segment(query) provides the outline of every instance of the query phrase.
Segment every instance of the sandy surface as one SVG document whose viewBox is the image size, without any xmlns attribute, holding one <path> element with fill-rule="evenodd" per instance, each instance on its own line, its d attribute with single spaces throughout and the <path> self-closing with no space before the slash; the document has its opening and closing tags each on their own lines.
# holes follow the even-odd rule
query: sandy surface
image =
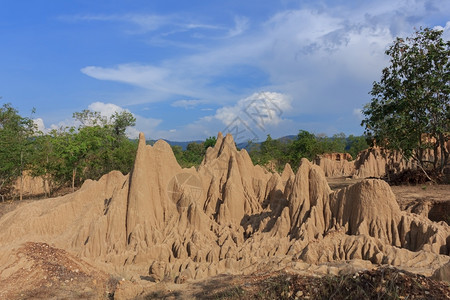
<svg viewBox="0 0 450 300">
<path fill-rule="evenodd" d="M 399 203 L 407 203 L 413 201 L 421 200 L 444 201 L 450 201 L 450 185 L 425 185 L 407 186 L 404 185 L 400 186 L 390 186 L 396 196 Z"/>
</svg>

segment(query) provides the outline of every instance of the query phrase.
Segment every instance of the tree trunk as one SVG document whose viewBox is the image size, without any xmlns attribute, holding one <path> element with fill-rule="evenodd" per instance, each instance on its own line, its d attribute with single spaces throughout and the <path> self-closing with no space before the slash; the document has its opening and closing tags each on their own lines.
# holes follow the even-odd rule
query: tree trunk
<svg viewBox="0 0 450 300">
<path fill-rule="evenodd" d="M 76 175 L 76 168 L 73 169 L 72 184 L 72 192 L 74 192 L 75 179 Z"/>
<path fill-rule="evenodd" d="M 19 189 L 20 197 L 20 201 L 24 200 L 23 199 L 23 151 L 21 151 L 21 158 L 20 156 L 21 161 L 21 165 L 20 172 L 21 172 L 20 179 L 20 185 Z"/>
<path fill-rule="evenodd" d="M 20 185 L 19 189 L 20 197 L 20 201 L 24 200 L 23 199 L 23 171 L 20 177 Z"/>
<path fill-rule="evenodd" d="M 4 181 L 2 180 L 0 180 L 1 181 L 0 186 L 0 191 L 1 191 L 4 184 Z M 0 195 L 2 198 L 2 202 L 4 202 L 4 196 L 5 195 L 1 194 Z"/>
<path fill-rule="evenodd" d="M 441 174 L 443 173 L 445 165 L 447 161 L 446 156 L 447 149 L 446 148 L 444 135 L 441 133 L 440 132 L 438 139 L 439 137 L 439 145 L 441 149 L 440 158 L 440 166 L 439 170 Z"/>
<path fill-rule="evenodd" d="M 43 175 L 43 183 L 44 197 L 47 198 L 48 198 L 47 183 L 48 182 L 45 175 L 44 177 Z"/>
<path fill-rule="evenodd" d="M 436 183 L 428 174 L 425 169 L 423 165 L 422 160 L 421 161 L 418 157 L 414 157 L 413 155 L 413 157 L 417 162 L 419 167 L 425 175 L 431 182 Z"/>
<path fill-rule="evenodd" d="M 437 140 L 433 150 L 434 157 L 433 164 L 433 169 L 437 170 L 438 156 L 439 143 L 438 139 L 435 140 Z"/>
</svg>

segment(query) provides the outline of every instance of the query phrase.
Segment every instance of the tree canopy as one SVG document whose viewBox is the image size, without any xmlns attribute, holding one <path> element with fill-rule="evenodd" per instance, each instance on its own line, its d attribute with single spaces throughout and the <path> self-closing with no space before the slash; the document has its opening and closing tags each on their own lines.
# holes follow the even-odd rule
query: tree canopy
<svg viewBox="0 0 450 300">
<path fill-rule="evenodd" d="M 14 180 L 21 175 L 23 170 L 27 167 L 30 162 L 30 147 L 31 143 L 30 139 L 34 133 L 35 125 L 32 119 L 30 118 L 20 116 L 17 110 L 12 107 L 10 103 L 5 103 L 0 109 L 0 191 Z"/>
<path fill-rule="evenodd" d="M 392 150 L 400 151 L 406 158 L 414 158 L 423 170 L 427 165 L 442 172 L 444 167 L 448 162 L 449 154 L 445 146 L 450 136 L 450 106 L 449 102 L 450 92 L 450 42 L 442 39 L 442 31 L 425 28 L 417 31 L 413 36 L 405 38 L 397 38 L 391 46 L 385 51 L 390 58 L 390 65 L 383 69 L 380 82 L 374 82 L 370 93 L 373 97 L 370 103 L 366 105 L 362 111 L 365 117 L 361 125 L 365 126 L 365 133 L 378 144 Z M 427 150 L 435 152 L 432 161 L 425 161 Z"/>
<path fill-rule="evenodd" d="M 9 104 L 4 104 L 0 109 L 0 195 L 7 193 L 12 184 L 25 170 L 30 171 L 32 176 L 41 176 L 46 182 L 50 189 L 47 193 L 59 187 L 71 185 L 73 189 L 81 184 L 87 179 L 97 179 L 101 176 L 113 170 L 118 170 L 124 173 L 130 172 L 134 161 L 138 142 L 129 139 L 125 133 L 126 129 L 135 124 L 135 117 L 130 113 L 125 111 L 116 113 L 107 118 L 97 112 L 86 110 L 72 114 L 74 118 L 81 125 L 54 129 L 46 133 L 38 131 L 32 118 L 23 117 Z"/>
<path fill-rule="evenodd" d="M 331 137 L 321 134 L 314 134 L 304 130 L 300 130 L 296 137 L 292 139 L 274 139 L 268 134 L 266 140 L 259 145 L 255 144 L 251 145 L 249 153 L 252 159 L 255 164 L 266 165 L 270 163 L 277 171 L 281 171 L 286 163 L 289 163 L 294 170 L 296 170 L 302 158 L 306 158 L 312 161 L 318 155 L 335 152 L 343 153 L 347 152 L 352 154 L 353 158 L 361 151 L 368 148 L 365 137 L 361 136 L 359 137 L 351 135 L 347 138 L 344 133 L 335 134 Z"/>
</svg>

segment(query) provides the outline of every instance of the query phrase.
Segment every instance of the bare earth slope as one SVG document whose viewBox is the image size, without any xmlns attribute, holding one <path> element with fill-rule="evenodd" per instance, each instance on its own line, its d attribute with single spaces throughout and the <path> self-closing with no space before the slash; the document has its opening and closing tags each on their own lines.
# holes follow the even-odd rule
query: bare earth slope
<svg viewBox="0 0 450 300">
<path fill-rule="evenodd" d="M 67 196 L 30 203 L 4 215 L 0 221 L 0 283 L 10 280 L 21 263 L 21 259 L 15 259 L 27 245 L 44 243 L 77 259 L 77 264 L 96 267 L 94 272 L 88 266 L 84 273 L 97 272 L 141 282 L 169 281 L 179 283 L 225 273 L 246 275 L 263 270 L 281 270 L 290 265 L 300 269 L 323 264 L 326 274 L 337 268 L 332 263 L 353 260 L 362 260 L 370 264 L 388 264 L 428 276 L 449 261 L 450 241 L 450 227 L 444 223 L 435 223 L 424 217 L 401 211 L 389 186 L 383 181 L 370 179 L 334 192 L 329 188 L 322 168 L 303 159 L 296 175 L 288 166 L 282 175 L 272 174 L 253 164 L 246 150 L 237 151 L 232 137 L 219 134 L 215 148 L 209 148 L 199 169 L 183 169 L 178 165 L 169 145 L 159 140 L 153 147 L 145 144 L 145 137 L 141 134 L 134 169 L 130 175 L 125 176 L 118 172 L 111 172 L 97 181 L 87 181 L 80 190 Z M 124 298 L 131 297 L 143 292 L 133 284 L 130 294 L 125 292 L 126 285 L 122 285 L 115 294 Z M 107 292 L 106 277 L 96 275 Z"/>
</svg>

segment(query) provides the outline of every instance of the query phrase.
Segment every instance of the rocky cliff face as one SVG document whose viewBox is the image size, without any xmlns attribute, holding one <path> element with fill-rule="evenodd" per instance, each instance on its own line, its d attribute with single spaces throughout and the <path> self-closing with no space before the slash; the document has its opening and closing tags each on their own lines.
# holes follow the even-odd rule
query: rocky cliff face
<svg viewBox="0 0 450 300">
<path fill-rule="evenodd" d="M 27 242 L 44 242 L 67 251 L 91 262 L 106 272 L 151 277 L 155 280 L 166 278 L 180 282 L 193 278 L 202 278 L 223 272 L 234 273 L 250 273 L 262 268 L 280 268 L 299 259 L 314 264 L 339 260 L 364 259 L 376 264 L 387 263 L 408 268 L 420 267 L 421 272 L 431 272 L 449 261 L 450 241 L 450 227 L 443 223 L 434 223 L 423 217 L 400 211 L 390 187 L 385 182 L 377 180 L 365 180 L 353 186 L 334 192 L 329 188 L 322 168 L 303 159 L 296 175 L 288 165 L 282 175 L 269 173 L 259 166 L 254 166 L 246 150 L 237 151 L 232 136 L 219 134 L 215 147 L 209 148 L 200 168 L 182 169 L 177 163 L 169 144 L 159 140 L 154 146 L 145 145 L 145 137 L 141 134 L 134 168 L 130 175 L 125 176 L 118 172 L 111 172 L 97 181 L 87 181 L 79 191 L 66 196 L 32 203 L 5 215 L 0 221 L 0 279 L 8 276 L 8 257 Z"/>
</svg>

